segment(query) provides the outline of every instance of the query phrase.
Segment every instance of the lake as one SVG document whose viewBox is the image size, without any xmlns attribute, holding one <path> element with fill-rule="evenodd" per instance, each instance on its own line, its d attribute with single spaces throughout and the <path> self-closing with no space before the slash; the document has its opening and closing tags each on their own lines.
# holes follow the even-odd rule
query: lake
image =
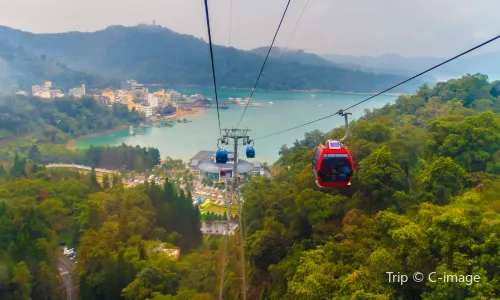
<svg viewBox="0 0 500 300">
<path fill-rule="evenodd" d="M 248 107 L 239 128 L 247 128 L 251 130 L 249 134 L 252 139 L 257 138 L 311 121 L 331 114 L 365 99 L 371 95 L 336 93 L 338 92 L 297 92 L 255 91 L 252 102 L 263 104 L 262 108 Z M 81 140 L 74 145 L 78 148 L 86 148 L 92 145 L 118 145 L 122 143 L 144 147 L 155 147 L 159 149 L 163 159 L 167 156 L 187 161 L 195 155 L 200 150 L 216 150 L 219 131 L 217 116 L 217 110 L 213 108 L 201 109 L 200 114 L 186 116 L 190 123 L 177 123 L 172 127 L 153 127 L 145 130 L 144 135 L 129 136 L 128 129 L 117 132 L 112 135 L 108 134 Z M 257 140 L 254 145 L 256 152 L 256 161 L 272 163 L 279 158 L 279 150 L 283 144 L 292 145 L 296 139 L 300 140 L 304 137 L 304 133 L 317 129 L 325 132 L 343 124 L 344 118 L 338 115 L 265 139 Z M 355 119 L 363 115 L 365 109 L 379 108 L 389 103 L 393 103 L 398 97 L 394 95 L 381 95 L 349 110 L 352 114 L 351 118 Z M 243 114 L 244 108 L 231 104 L 228 110 L 220 110 L 221 127 L 235 127 Z M 218 89 L 219 103 L 226 101 L 229 97 L 246 99 L 250 96 L 251 89 L 234 89 L 223 88 Z M 185 95 L 200 94 L 209 97 L 216 103 L 213 88 L 197 87 L 162 87 L 175 90 Z M 244 145 L 238 151 L 244 151 Z"/>
</svg>

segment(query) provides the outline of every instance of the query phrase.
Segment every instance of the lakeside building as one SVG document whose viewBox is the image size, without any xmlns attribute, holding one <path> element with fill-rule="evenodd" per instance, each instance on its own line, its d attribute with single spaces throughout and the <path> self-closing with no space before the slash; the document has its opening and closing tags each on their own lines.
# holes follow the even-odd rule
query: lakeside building
<svg viewBox="0 0 500 300">
<path fill-rule="evenodd" d="M 219 181 L 220 170 L 225 170 L 228 177 L 231 177 L 234 164 L 234 152 L 229 152 L 227 164 L 216 164 L 215 159 L 215 151 L 208 151 L 204 150 L 198 152 L 189 162 L 190 170 L 192 173 L 210 177 Z M 238 158 L 236 162 L 239 175 L 245 175 L 260 176 L 262 169 L 260 162 L 256 161 L 251 162 Z"/>
<path fill-rule="evenodd" d="M 156 108 L 159 106 L 159 100 L 157 96 L 157 95 L 149 93 L 147 95 L 147 101 L 151 107 Z"/>
<path fill-rule="evenodd" d="M 132 91 L 134 87 L 137 83 L 137 81 L 135 80 L 126 80 L 128 81 L 121 82 L 121 90 L 128 91 Z"/>
<path fill-rule="evenodd" d="M 31 87 L 32 95 L 37 97 L 44 98 L 48 99 L 49 98 L 63 97 L 64 95 L 60 89 L 51 89 L 53 83 L 49 81 L 45 81 L 43 85 L 36 85 Z"/>
<path fill-rule="evenodd" d="M 69 94 L 75 97 L 76 98 L 80 98 L 85 95 L 86 90 L 85 88 L 85 84 L 82 84 L 81 87 L 74 88 L 69 90 Z"/>
<path fill-rule="evenodd" d="M 151 117 L 153 114 L 153 109 L 150 105 L 146 104 L 141 104 L 143 105 L 139 105 L 137 109 L 139 111 L 144 113 L 146 117 Z"/>
</svg>

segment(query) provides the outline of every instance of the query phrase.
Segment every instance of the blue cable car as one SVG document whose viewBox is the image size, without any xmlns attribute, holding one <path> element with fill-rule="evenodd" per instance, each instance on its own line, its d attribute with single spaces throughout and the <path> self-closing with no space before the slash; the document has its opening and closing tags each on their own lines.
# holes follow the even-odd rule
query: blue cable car
<svg viewBox="0 0 500 300">
<path fill-rule="evenodd" d="M 254 150 L 253 146 L 249 146 L 248 148 L 247 146 L 246 153 L 246 157 L 249 158 L 255 158 L 255 148 Z"/>
<path fill-rule="evenodd" d="M 220 148 L 216 151 L 216 163 L 219 164 L 226 164 L 228 160 L 228 151 L 224 149 Z"/>
</svg>

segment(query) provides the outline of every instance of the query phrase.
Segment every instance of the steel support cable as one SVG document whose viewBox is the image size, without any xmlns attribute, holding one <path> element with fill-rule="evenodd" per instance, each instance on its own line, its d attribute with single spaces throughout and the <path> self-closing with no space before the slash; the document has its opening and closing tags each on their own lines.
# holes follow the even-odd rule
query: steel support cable
<svg viewBox="0 0 500 300">
<path fill-rule="evenodd" d="M 288 0 L 288 2 L 282 16 L 278 27 L 276 31 L 263 64 L 260 71 L 255 84 L 251 92 L 250 99 L 251 99 L 252 98 L 259 81 L 262 74 L 265 66 L 268 59 L 273 46 L 285 16 L 286 16 L 287 11 L 290 4 L 291 0 Z M 246 105 L 244 111 L 236 127 L 237 130 L 244 116 L 250 102 L 250 100 L 246 102 Z"/>
<path fill-rule="evenodd" d="M 290 44 L 303 16 L 305 11 L 307 8 L 310 1 L 311 0 L 307 0 L 307 1 L 304 7 L 303 8 L 301 13 L 297 21 L 290 37 L 283 52 L 282 51 L 278 60 L 280 62 L 288 50 Z M 267 90 L 268 92 L 269 90 L 269 86 Z"/>
<path fill-rule="evenodd" d="M 231 38 L 232 20 L 233 1 L 234 0 L 230 0 L 230 8 L 229 23 L 228 42 L 228 52 L 227 63 L 226 82 L 226 86 L 229 86 L 228 82 L 230 69 L 230 65 L 231 49 Z"/>
<path fill-rule="evenodd" d="M 311 0 L 307 0 L 307 1 L 298 19 L 290 37 L 288 41 L 284 51 L 282 52 L 280 57 L 279 60 L 281 60 L 284 55 L 287 51 L 290 43 L 299 25 L 304 13 L 307 8 L 310 1 Z"/>
<path fill-rule="evenodd" d="M 209 42 L 210 50 L 211 64 L 212 70 L 215 95 L 217 110 L 218 122 L 219 130 L 221 138 L 222 138 L 222 132 L 220 118 L 219 107 L 218 98 L 217 87 L 215 70 L 214 61 L 213 50 L 211 33 L 209 16 L 208 5 L 208 0 L 204 0 L 206 16 L 206 20 L 208 33 Z"/>
<path fill-rule="evenodd" d="M 358 105 L 370 100 L 387 92 L 418 77 L 435 69 L 460 57 L 484 46 L 500 38 L 500 35 L 497 36 L 486 41 L 457 55 L 445 61 L 415 75 L 374 95 L 371 96 L 344 109 L 341 109 L 337 112 L 312 121 L 283 130 L 275 133 L 253 139 L 256 140 L 263 139 L 284 133 L 307 125 L 329 118 L 336 115 L 342 115 L 346 111 Z"/>
</svg>

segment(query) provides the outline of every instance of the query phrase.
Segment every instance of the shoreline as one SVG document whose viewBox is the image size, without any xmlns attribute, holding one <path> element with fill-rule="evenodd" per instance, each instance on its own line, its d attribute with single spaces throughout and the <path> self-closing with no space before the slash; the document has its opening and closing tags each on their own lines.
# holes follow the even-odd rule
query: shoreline
<svg viewBox="0 0 500 300">
<path fill-rule="evenodd" d="M 75 145 L 79 141 L 95 137 L 113 133 L 123 130 L 129 127 L 131 125 L 122 125 L 115 128 L 108 130 L 101 131 L 86 135 L 81 136 L 74 139 L 69 140 L 66 144 L 66 149 L 73 151 L 77 149 Z M 197 115 L 201 113 L 201 110 L 198 108 L 194 108 L 190 111 L 186 110 L 182 110 L 178 109 L 176 115 L 171 117 L 165 117 L 169 120 L 173 120 L 180 119 L 186 116 L 193 115 Z"/>
<path fill-rule="evenodd" d="M 66 149 L 73 151 L 77 149 L 75 146 L 76 143 L 82 140 L 102 135 L 107 134 L 113 133 L 127 128 L 131 125 L 122 125 L 112 129 L 101 131 L 86 135 L 81 136 L 74 139 L 69 140 L 66 144 Z"/>
</svg>

